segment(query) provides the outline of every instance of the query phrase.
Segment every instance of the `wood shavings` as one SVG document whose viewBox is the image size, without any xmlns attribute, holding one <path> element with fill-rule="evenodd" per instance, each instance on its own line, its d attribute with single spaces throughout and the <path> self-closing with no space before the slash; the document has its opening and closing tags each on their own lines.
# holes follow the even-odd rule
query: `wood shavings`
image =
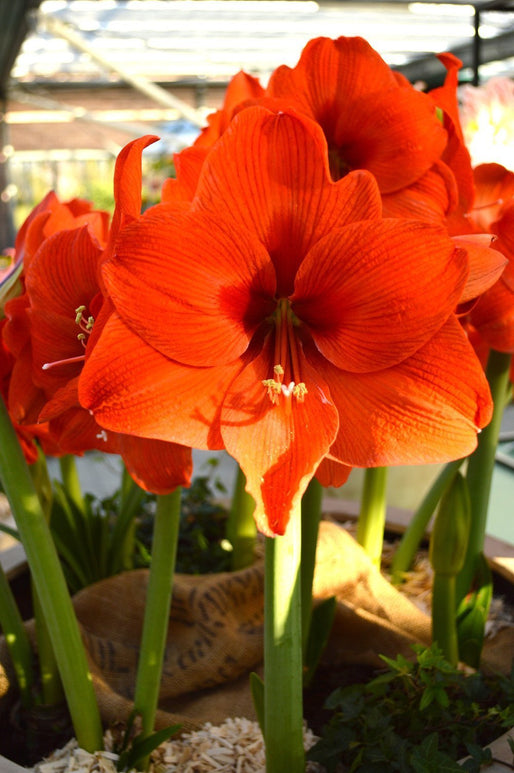
<svg viewBox="0 0 514 773">
<path fill-rule="evenodd" d="M 33 773 L 117 773 L 116 764 L 118 756 L 108 751 L 103 751 L 90 753 L 78 747 L 76 740 L 73 739 L 61 749 L 54 751 L 50 757 L 37 764 L 33 769 Z"/>
<path fill-rule="evenodd" d="M 258 724 L 245 718 L 229 718 L 217 727 L 208 722 L 199 730 L 174 738 L 163 744 L 152 754 L 150 773 L 264 773 L 265 769 L 264 743 Z M 33 773 L 116 773 L 116 761 L 118 757 L 110 749 L 112 742 L 112 735 L 108 730 L 105 737 L 105 744 L 108 751 L 91 754 L 77 747 L 76 741 L 72 740 L 62 749 L 55 752 L 48 758 L 34 767 Z M 318 738 L 306 727 L 304 733 L 304 745 L 306 750 L 313 746 Z M 316 763 L 307 762 L 306 773 L 324 773 L 324 768 Z"/>
</svg>

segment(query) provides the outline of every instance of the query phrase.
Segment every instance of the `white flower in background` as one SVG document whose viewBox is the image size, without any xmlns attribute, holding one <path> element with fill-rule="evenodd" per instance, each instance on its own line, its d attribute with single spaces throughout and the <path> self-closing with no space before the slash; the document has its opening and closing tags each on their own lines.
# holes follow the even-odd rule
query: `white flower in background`
<svg viewBox="0 0 514 773">
<path fill-rule="evenodd" d="M 514 171 L 514 80 L 504 77 L 497 77 L 489 80 L 484 86 L 476 87 L 465 85 L 459 91 L 461 106 L 461 119 L 464 137 L 471 155 L 473 166 L 483 163 L 496 162 Z"/>
</svg>

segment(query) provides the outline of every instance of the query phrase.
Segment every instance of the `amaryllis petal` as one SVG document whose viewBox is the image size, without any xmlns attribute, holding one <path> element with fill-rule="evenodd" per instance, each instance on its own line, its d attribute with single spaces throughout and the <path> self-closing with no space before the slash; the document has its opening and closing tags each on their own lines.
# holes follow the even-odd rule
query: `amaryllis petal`
<svg viewBox="0 0 514 773">
<path fill-rule="evenodd" d="M 346 482 L 353 468 L 343 464 L 327 456 L 321 462 L 316 471 L 315 477 L 323 487 L 340 487 Z"/>
<path fill-rule="evenodd" d="M 324 233 L 344 222 L 381 217 L 380 197 L 373 177 L 366 172 L 356 172 L 334 185 L 329 175 L 325 140 L 319 126 L 292 113 L 273 114 L 263 108 L 251 107 L 236 116 L 223 136 L 211 151 L 204 164 L 193 205 L 193 210 L 208 209 L 255 233 L 265 246 L 275 263 L 279 296 L 292 293 L 291 278 L 308 250 Z"/>
<path fill-rule="evenodd" d="M 346 165 L 349 169 L 367 169 L 376 177 L 381 193 L 390 193 L 412 184 L 428 170 L 441 154 L 446 144 L 446 132 L 437 122 L 434 110 L 426 95 L 413 89 L 399 88 L 392 92 L 364 94 L 346 111 L 340 110 L 334 133 L 332 153 L 340 156 L 342 166 Z"/>
<path fill-rule="evenodd" d="M 94 210 L 91 203 L 83 200 L 77 199 L 64 203 L 60 202 L 56 195 L 51 191 L 33 211 L 29 216 L 19 232 L 16 241 L 16 253 L 22 252 L 25 271 L 28 271 L 33 257 L 43 242 L 52 235 L 64 230 L 69 230 L 87 226 L 94 237 L 103 245 L 107 237 L 108 223 L 108 213 Z"/>
<path fill-rule="evenodd" d="M 258 79 L 240 70 L 230 81 L 226 89 L 223 107 L 207 117 L 208 126 L 204 128 L 195 142 L 195 148 L 210 148 L 225 131 L 236 110 L 246 103 L 262 96 L 264 89 Z"/>
<path fill-rule="evenodd" d="M 274 360 L 272 343 L 268 340 L 259 356 L 249 362 L 232 384 L 224 400 L 221 418 L 221 432 L 226 450 L 237 458 L 247 478 L 247 489 L 256 501 L 255 516 L 259 530 L 268 535 L 283 534 L 287 525 L 289 511 L 302 495 L 317 466 L 328 450 L 338 429 L 338 417 L 325 382 L 307 361 L 303 361 L 302 375 L 309 386 L 305 399 L 299 400 L 292 395 L 279 394 L 277 403 L 273 404 L 263 382 L 273 375 Z"/>
<path fill-rule="evenodd" d="M 458 80 L 458 72 L 463 63 L 456 56 L 450 53 L 444 53 L 437 56 L 448 71 L 442 87 L 431 90 L 428 95 L 438 107 L 444 111 L 444 126 L 448 133 L 448 140 L 447 145 L 442 155 L 442 159 L 452 170 L 456 178 L 458 186 L 460 206 L 463 211 L 467 211 L 471 205 L 474 197 L 474 186 L 472 166 L 469 152 L 465 144 L 460 123 L 457 94 Z"/>
<path fill-rule="evenodd" d="M 263 317 L 262 300 L 268 298 L 268 315 L 275 309 L 272 302 L 276 289 L 275 271 L 268 254 L 261 243 L 248 231 L 236 227 L 223 217 L 202 213 L 190 215 L 166 206 L 156 206 L 131 227 L 126 228 L 117 247 L 116 261 L 104 264 L 104 276 L 112 301 L 125 322 L 162 354 L 185 364 L 204 366 L 226 363 L 239 357 L 247 348 L 251 337 Z"/>
<path fill-rule="evenodd" d="M 15 421 L 20 423 L 37 424 L 40 412 L 44 404 L 44 396 L 34 383 L 32 379 L 32 365 L 31 348 L 28 344 L 17 354 L 11 375 L 8 396 L 8 406 L 10 414 Z"/>
<path fill-rule="evenodd" d="M 496 222 L 492 224 L 492 229 L 494 233 L 498 235 L 497 247 L 508 257 L 510 262 L 514 263 L 514 195 L 503 208 L 501 214 Z"/>
<path fill-rule="evenodd" d="M 111 254 L 117 237 L 121 229 L 132 220 L 138 217 L 141 213 L 142 196 L 141 192 L 142 180 L 141 158 L 144 148 L 158 140 L 158 136 L 146 135 L 125 145 L 117 156 L 114 178 L 114 197 L 116 202 L 107 250 L 107 255 Z"/>
<path fill-rule="evenodd" d="M 494 244 L 493 237 L 487 234 L 473 234 L 453 237 L 453 241 L 456 245 L 465 249 L 468 258 L 469 272 L 467 281 L 460 299 L 461 304 L 477 297 L 493 285 L 503 273 L 507 262 L 506 257 L 500 252 L 492 248 Z"/>
<path fill-rule="evenodd" d="M 470 314 L 470 321 L 488 345 L 498 351 L 507 352 L 514 352 L 514 286 L 510 287 L 501 279 L 480 297 Z"/>
<path fill-rule="evenodd" d="M 321 113 L 324 109 L 327 114 L 334 113 L 333 105 L 340 98 L 349 102 L 360 97 L 361 93 L 375 93 L 396 88 L 398 84 L 394 74 L 377 52 L 361 37 L 341 37 L 335 40 L 321 37 L 309 41 L 303 50 L 298 63 L 294 68 L 280 66 L 272 74 L 266 93 L 271 96 L 286 99 L 293 96 L 297 99 L 300 110 Z"/>
<path fill-rule="evenodd" d="M 78 376 L 74 376 L 66 381 L 62 387 L 56 389 L 51 396 L 45 403 L 39 413 L 39 421 L 48 421 L 56 417 L 72 408 L 77 408 L 77 398 Z"/>
<path fill-rule="evenodd" d="M 306 324 L 320 352 L 331 362 L 344 370 L 360 372 L 381 370 L 407 358 L 423 345 L 444 323 L 457 304 L 467 275 L 467 261 L 464 253 L 458 253 L 444 230 L 421 222 L 395 219 L 350 224 L 343 229 L 335 230 L 315 245 L 298 270 L 294 294 L 291 299 L 293 312 Z M 431 301 L 426 302 L 429 293 Z"/>
<path fill-rule="evenodd" d="M 100 339 L 85 363 L 79 382 L 79 398 L 82 405 L 93 413 L 98 423 L 110 430 L 173 442 L 201 449 L 220 449 L 224 446 L 219 433 L 219 418 L 220 403 L 231 382 L 242 367 L 240 363 L 211 368 L 195 368 L 181 365 L 168 359 L 147 344 L 124 324 L 117 314 L 113 313 L 105 325 Z"/>
<path fill-rule="evenodd" d="M 192 460 L 191 449 L 177 444 L 156 440 L 150 440 L 124 434 L 118 435 L 119 451 L 131 477 L 144 489 L 160 495 L 169 493 L 179 486 L 189 486 L 192 472 Z"/>
<path fill-rule="evenodd" d="M 383 211 L 383 217 L 400 217 L 416 219 L 437 224 L 443 222 L 447 215 L 458 205 L 458 191 L 454 175 L 446 164 L 437 160 L 429 170 L 410 185 L 391 193 L 382 193 Z"/>
<path fill-rule="evenodd" d="M 478 165 L 474 170 L 474 176 L 476 188 L 476 193 L 472 211 L 470 215 L 477 230 L 489 232 L 492 226 L 498 219 L 505 204 L 514 197 L 514 173 L 499 164 L 491 163 Z"/>
<path fill-rule="evenodd" d="M 107 453 L 118 453 L 118 441 L 115 434 L 107 432 L 99 426 L 92 416 L 85 411 L 78 408 L 73 408 L 57 417 L 49 422 L 51 434 L 58 441 L 60 454 L 72 454 L 81 455 L 87 450 L 96 450 Z"/>
<path fill-rule="evenodd" d="M 174 161 L 176 173 L 176 178 L 168 178 L 163 184 L 161 195 L 161 203 L 190 202 L 194 196 L 197 186 L 203 164 L 208 153 L 208 148 L 193 146 L 186 148 L 179 153 L 174 155 Z"/>
<path fill-rule="evenodd" d="M 442 462 L 466 456 L 475 449 L 477 430 L 489 422 L 493 410 L 485 376 L 467 339 L 456 318 L 452 316 L 440 331 L 414 355 L 395 367 L 374 374 L 343 374 L 324 361 L 317 364 L 330 387 L 332 397 L 340 415 L 340 431 L 329 453 L 347 465 L 364 467 Z"/>
</svg>

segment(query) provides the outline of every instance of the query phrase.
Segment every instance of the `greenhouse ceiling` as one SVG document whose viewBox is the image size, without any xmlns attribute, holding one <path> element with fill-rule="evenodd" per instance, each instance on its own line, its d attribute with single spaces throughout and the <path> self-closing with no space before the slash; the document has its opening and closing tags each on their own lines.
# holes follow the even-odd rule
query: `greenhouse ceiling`
<svg viewBox="0 0 514 773">
<path fill-rule="evenodd" d="M 482 80 L 498 74 L 514 75 L 514 2 L 478 2 L 473 5 L 463 2 L 370 2 L 310 0 L 42 0 L 0 0 L 0 86 L 5 91 L 12 84 L 31 86 L 69 84 L 90 86 L 122 82 L 132 77 L 162 84 L 191 82 L 224 83 L 241 68 L 265 81 L 278 64 L 294 65 L 305 43 L 314 36 L 360 35 L 367 38 L 391 66 L 398 68 L 413 80 L 432 82 L 442 77 L 442 68 L 432 54 L 451 49 L 464 61 L 463 80 L 472 80 L 478 56 L 481 63 L 480 74 Z"/>
</svg>

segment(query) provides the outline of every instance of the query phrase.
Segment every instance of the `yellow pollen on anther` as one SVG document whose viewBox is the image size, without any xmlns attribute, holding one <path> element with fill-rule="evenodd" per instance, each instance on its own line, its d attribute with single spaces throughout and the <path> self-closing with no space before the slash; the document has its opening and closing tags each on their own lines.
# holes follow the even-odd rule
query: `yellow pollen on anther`
<svg viewBox="0 0 514 773">
<path fill-rule="evenodd" d="M 78 340 L 85 346 L 85 342 L 86 336 L 90 334 L 94 324 L 94 317 L 92 316 L 85 317 L 84 313 L 86 309 L 86 305 L 79 305 L 75 310 L 75 324 L 79 326 L 82 332 L 77 335 Z"/>
<path fill-rule="evenodd" d="M 294 381 L 289 382 L 287 385 L 282 383 L 284 370 L 280 364 L 273 367 L 276 378 L 266 379 L 261 382 L 267 388 L 268 396 L 273 404 L 278 404 L 280 395 L 282 395 L 287 398 L 294 397 L 300 402 L 303 402 L 308 391 L 304 382 L 300 382 L 296 385 Z"/>
<path fill-rule="evenodd" d="M 308 392 L 307 388 L 304 382 L 301 382 L 294 386 L 293 390 L 293 394 L 299 402 L 303 402 L 305 397 Z"/>
</svg>

